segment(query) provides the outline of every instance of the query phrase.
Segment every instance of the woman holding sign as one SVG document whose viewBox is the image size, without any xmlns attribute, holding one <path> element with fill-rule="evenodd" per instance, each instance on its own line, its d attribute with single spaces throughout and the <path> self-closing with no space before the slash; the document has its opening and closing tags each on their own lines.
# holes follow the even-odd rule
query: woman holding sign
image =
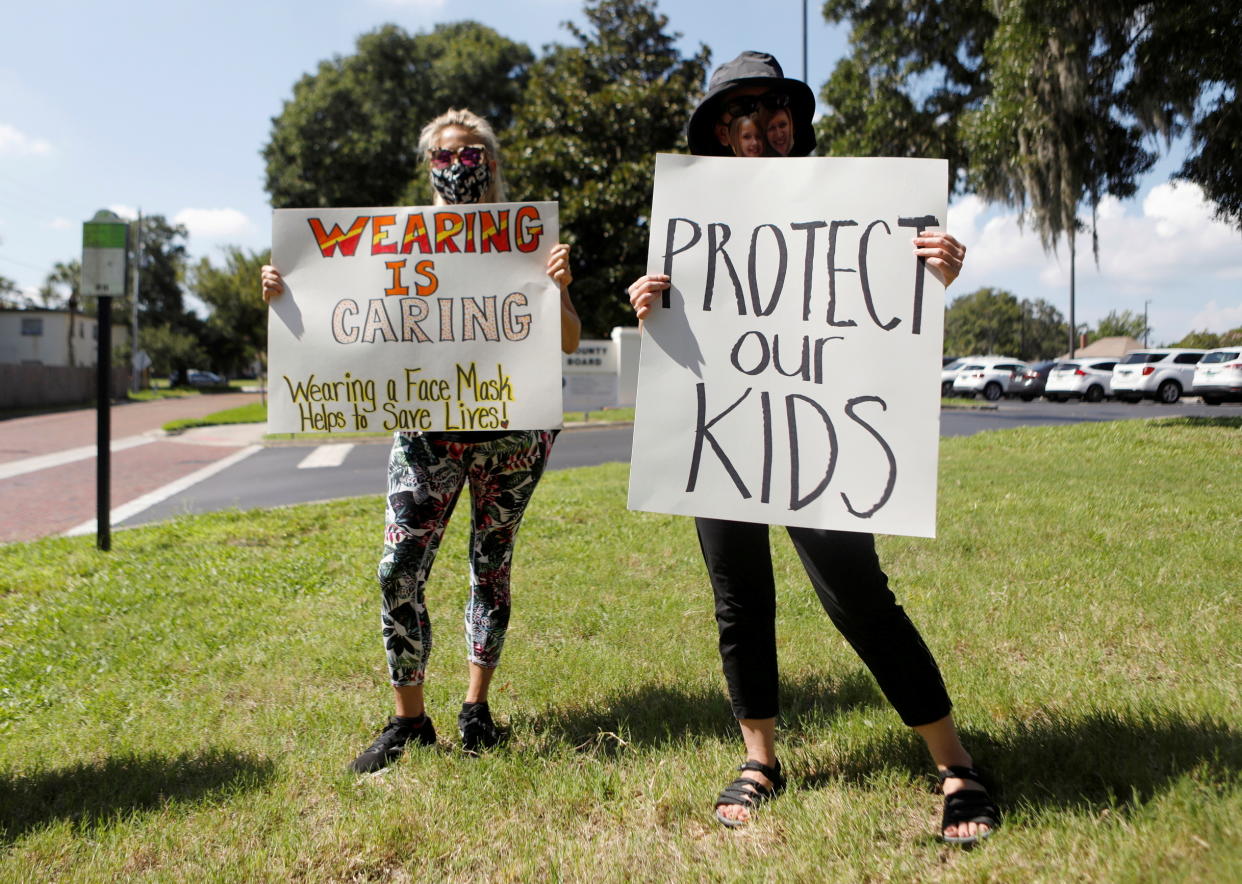
<svg viewBox="0 0 1242 884">
<path fill-rule="evenodd" d="M 947 842 L 970 844 L 985 838 L 999 825 L 1000 813 L 955 730 L 949 698 L 936 663 L 919 634 L 890 591 L 870 534 L 789 526 L 788 533 L 826 613 L 867 666 L 902 719 L 924 738 L 936 765 L 945 799 L 941 836 Z M 748 752 L 740 774 L 716 799 L 716 818 L 724 825 L 737 828 L 750 822 L 754 810 L 783 791 L 786 781 L 775 747 L 775 722 L 779 710 L 775 617 L 775 589 L 767 525 L 700 517 L 695 524 L 714 593 L 720 652 L 733 709 Z M 785 78 L 777 61 L 768 54 L 746 52 L 714 71 L 708 92 L 691 117 L 687 132 L 691 154 L 721 156 L 807 156 L 816 145 L 812 121 L 815 99 L 803 82 Z M 966 249 L 949 234 L 932 232 L 914 237 L 914 252 L 946 286 L 959 274 Z M 629 298 L 640 320 L 652 315 L 671 282 L 666 275 L 644 275 L 629 287 Z M 760 152 L 746 146 L 738 119 L 757 120 L 769 143 Z"/>
<path fill-rule="evenodd" d="M 501 654 L 510 614 L 510 570 L 514 542 L 524 511 L 542 475 L 555 435 L 555 430 L 478 432 L 400 432 L 395 435 L 389 462 L 384 552 L 379 565 L 382 630 L 397 710 L 371 745 L 352 762 L 352 770 L 361 773 L 376 771 L 396 760 L 411 741 L 419 745 L 435 745 L 437 735 L 425 709 L 423 685 L 433 640 L 424 591 L 441 538 L 464 484 L 470 484 L 473 511 L 470 550 L 471 585 L 465 613 L 469 682 L 458 722 L 463 748 L 472 752 L 497 745 L 501 737 L 488 707 L 488 689 Z M 506 198 L 497 139 L 489 123 L 467 110 L 449 110 L 422 129 L 419 146 L 428 163 L 437 205 L 503 202 Z M 567 244 L 555 245 L 547 262 L 547 274 L 560 286 L 561 348 L 568 354 L 577 348 L 581 325 L 567 290 L 571 279 Z M 284 290 L 277 268 L 266 266 L 262 272 L 263 295 L 268 302 Z"/>
</svg>

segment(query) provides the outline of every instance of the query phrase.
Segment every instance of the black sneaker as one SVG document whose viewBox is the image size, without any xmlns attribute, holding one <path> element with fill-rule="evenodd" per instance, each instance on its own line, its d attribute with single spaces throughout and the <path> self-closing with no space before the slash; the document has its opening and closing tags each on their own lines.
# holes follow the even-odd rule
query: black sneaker
<svg viewBox="0 0 1242 884">
<path fill-rule="evenodd" d="M 493 721 L 487 703 L 464 703 L 458 718 L 458 725 L 462 740 L 463 749 L 471 752 L 494 747 L 500 743 L 502 734 Z"/>
<path fill-rule="evenodd" d="M 390 717 L 387 724 L 371 745 L 351 763 L 350 768 L 357 773 L 369 773 L 382 769 L 396 760 L 403 754 L 405 745 L 412 740 L 421 745 L 428 746 L 435 744 L 437 737 L 430 718 L 424 715 L 421 724 L 414 726 L 401 722 L 396 716 Z"/>
</svg>

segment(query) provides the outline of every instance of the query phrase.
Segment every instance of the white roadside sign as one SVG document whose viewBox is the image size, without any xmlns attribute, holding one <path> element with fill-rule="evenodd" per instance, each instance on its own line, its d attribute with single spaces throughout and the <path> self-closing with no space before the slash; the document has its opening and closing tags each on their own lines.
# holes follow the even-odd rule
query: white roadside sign
<svg viewBox="0 0 1242 884">
<path fill-rule="evenodd" d="M 564 405 L 566 411 L 587 411 L 615 407 L 619 402 L 619 377 L 618 345 L 612 340 L 582 339 L 574 353 L 563 355 L 562 362 Z"/>
<path fill-rule="evenodd" d="M 83 247 L 81 263 L 81 295 L 88 297 L 121 297 L 126 291 L 128 231 L 128 223 L 112 212 L 102 209 L 94 218 L 83 225 Z"/>
</svg>

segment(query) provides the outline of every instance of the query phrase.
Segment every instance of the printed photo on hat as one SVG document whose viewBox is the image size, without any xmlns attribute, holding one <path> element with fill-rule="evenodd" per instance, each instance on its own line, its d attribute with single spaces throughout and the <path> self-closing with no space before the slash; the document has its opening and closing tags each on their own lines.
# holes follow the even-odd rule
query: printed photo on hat
<svg viewBox="0 0 1242 884">
<path fill-rule="evenodd" d="M 691 154 L 714 156 L 755 155 L 753 143 L 742 149 L 742 130 L 750 127 L 740 123 L 734 132 L 734 123 L 740 117 L 749 117 L 752 125 L 761 129 L 760 136 L 764 146 L 762 155 L 806 156 L 814 149 L 816 141 L 812 123 L 816 102 L 812 90 L 802 81 L 785 77 L 778 61 L 768 53 L 745 51 L 734 59 L 719 66 L 712 74 L 707 92 L 692 114 L 687 127 L 687 141 Z"/>
</svg>

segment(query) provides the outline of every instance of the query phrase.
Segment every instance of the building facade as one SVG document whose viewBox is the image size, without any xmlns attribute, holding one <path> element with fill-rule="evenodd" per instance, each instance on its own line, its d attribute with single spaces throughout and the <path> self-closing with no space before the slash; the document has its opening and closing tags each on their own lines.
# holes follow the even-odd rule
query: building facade
<svg viewBox="0 0 1242 884">
<path fill-rule="evenodd" d="M 0 364 L 14 364 L 77 367 L 93 367 L 97 362 L 99 324 L 95 317 L 60 309 L 0 309 Z M 124 345 L 128 340 L 128 327 L 113 323 L 113 347 Z"/>
</svg>

